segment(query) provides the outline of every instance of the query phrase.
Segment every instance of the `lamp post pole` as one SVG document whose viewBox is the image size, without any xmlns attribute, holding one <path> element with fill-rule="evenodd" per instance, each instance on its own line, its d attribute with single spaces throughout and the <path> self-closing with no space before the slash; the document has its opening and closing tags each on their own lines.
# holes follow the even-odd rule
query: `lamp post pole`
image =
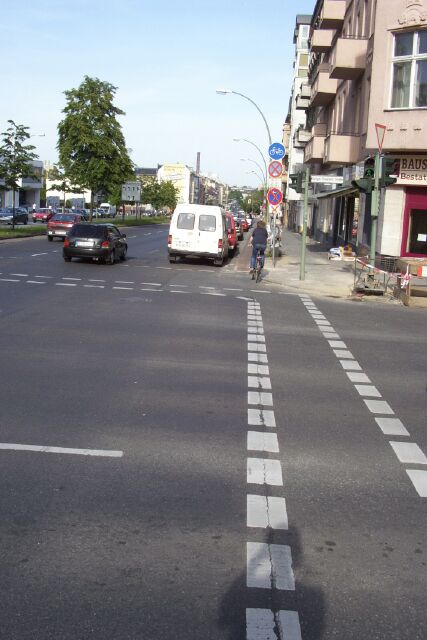
<svg viewBox="0 0 427 640">
<path fill-rule="evenodd" d="M 233 138 L 233 141 L 238 142 L 242 141 L 246 142 L 250 144 L 255 148 L 256 148 L 260 155 L 262 159 L 264 165 L 266 180 L 267 182 L 267 164 L 264 156 L 260 148 L 253 142 L 247 139 L 239 138 Z"/>
</svg>

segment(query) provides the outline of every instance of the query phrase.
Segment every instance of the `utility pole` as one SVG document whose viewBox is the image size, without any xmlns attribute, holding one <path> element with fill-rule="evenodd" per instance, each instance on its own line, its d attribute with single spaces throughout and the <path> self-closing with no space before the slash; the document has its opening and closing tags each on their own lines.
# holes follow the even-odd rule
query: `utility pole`
<svg viewBox="0 0 427 640">
<path fill-rule="evenodd" d="M 300 280 L 305 280 L 305 265 L 306 243 L 307 230 L 308 210 L 308 194 L 310 175 L 310 170 L 307 165 L 305 170 L 304 191 L 304 199 L 303 222 L 302 240 L 301 251 L 300 274 Z"/>
<path fill-rule="evenodd" d="M 380 184 L 381 162 L 381 156 L 379 151 L 375 154 L 374 175 L 374 190 L 372 191 L 371 202 L 371 252 L 371 259 L 373 266 L 375 266 L 376 254 L 377 224 L 379 212 L 380 200 L 380 190 L 379 186 Z"/>
</svg>

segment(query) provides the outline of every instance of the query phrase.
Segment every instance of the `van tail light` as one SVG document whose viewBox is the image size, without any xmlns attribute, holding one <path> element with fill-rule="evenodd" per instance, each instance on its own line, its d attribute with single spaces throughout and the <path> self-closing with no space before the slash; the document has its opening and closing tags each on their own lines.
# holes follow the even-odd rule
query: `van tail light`
<svg viewBox="0 0 427 640">
<path fill-rule="evenodd" d="M 224 240 L 220 239 L 218 241 L 218 250 L 222 250 L 223 246 L 223 241 Z"/>
<path fill-rule="evenodd" d="M 171 246 L 172 244 L 172 236 L 170 233 L 168 236 L 168 246 Z"/>
<path fill-rule="evenodd" d="M 110 245 L 108 240 L 106 240 L 102 242 L 101 245 L 102 248 L 109 248 Z"/>
<path fill-rule="evenodd" d="M 65 247 L 69 247 L 70 243 L 69 239 L 70 238 L 66 237 L 65 236 L 63 246 Z"/>
</svg>

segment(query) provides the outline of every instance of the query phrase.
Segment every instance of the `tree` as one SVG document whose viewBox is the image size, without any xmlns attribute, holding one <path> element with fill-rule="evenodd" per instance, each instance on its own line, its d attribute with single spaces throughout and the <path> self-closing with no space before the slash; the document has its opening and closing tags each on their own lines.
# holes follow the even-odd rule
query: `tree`
<svg viewBox="0 0 427 640">
<path fill-rule="evenodd" d="M 64 171 L 63 167 L 57 164 L 52 169 L 50 172 L 50 178 L 55 181 L 55 184 L 52 184 L 49 190 L 56 190 L 62 192 L 63 196 L 63 210 L 66 205 L 66 193 L 79 193 L 83 191 L 81 187 L 73 185 L 71 185 Z"/>
<path fill-rule="evenodd" d="M 145 204 L 151 204 L 156 209 L 167 207 L 172 210 L 176 207 L 178 199 L 179 190 L 172 181 L 164 181 L 159 184 L 155 178 L 151 178 L 150 180 L 144 180 L 141 190 L 141 201 Z"/>
<path fill-rule="evenodd" d="M 165 181 L 160 183 L 159 195 L 160 207 L 166 207 L 170 210 L 173 211 L 176 207 L 178 201 L 179 193 L 179 188 L 175 186 L 172 181 Z"/>
<path fill-rule="evenodd" d="M 32 162 L 38 157 L 33 151 L 35 147 L 29 144 L 25 144 L 25 141 L 31 137 L 28 131 L 29 127 L 17 124 L 12 120 L 8 120 L 9 127 L 1 135 L 3 139 L 0 148 L 0 179 L 3 183 L 0 187 L 1 190 L 6 191 L 12 190 L 13 215 L 12 222 L 12 227 L 14 230 L 15 220 L 15 203 L 16 193 L 20 187 L 19 181 L 24 177 L 35 177 Z"/>
<path fill-rule="evenodd" d="M 127 151 L 123 134 L 117 117 L 125 113 L 112 103 L 117 88 L 109 83 L 85 76 L 83 81 L 78 88 L 65 91 L 67 103 L 63 111 L 65 116 L 58 126 L 58 147 L 60 163 L 71 181 L 91 190 L 91 218 L 93 209 L 95 195 L 100 191 L 107 197 L 115 193 L 122 184 L 133 177 L 133 166 Z"/>
<path fill-rule="evenodd" d="M 258 214 L 260 212 L 264 197 L 264 193 L 263 190 L 257 189 L 250 192 L 245 198 L 242 204 L 242 208 L 247 212 L 253 211 Z"/>
<path fill-rule="evenodd" d="M 228 194 L 228 201 L 236 200 L 240 207 L 243 199 L 242 191 L 235 189 L 231 189 Z"/>
</svg>

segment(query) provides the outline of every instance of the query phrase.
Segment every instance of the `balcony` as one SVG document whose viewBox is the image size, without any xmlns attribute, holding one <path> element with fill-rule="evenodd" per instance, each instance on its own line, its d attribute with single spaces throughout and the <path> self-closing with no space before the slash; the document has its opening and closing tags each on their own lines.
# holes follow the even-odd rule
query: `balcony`
<svg viewBox="0 0 427 640">
<path fill-rule="evenodd" d="M 326 53 L 331 49 L 333 38 L 335 34 L 335 30 L 325 30 L 315 29 L 312 34 L 310 44 L 311 51 L 314 53 Z"/>
<path fill-rule="evenodd" d="M 329 71 L 319 70 L 313 83 L 311 89 L 311 96 L 310 107 L 326 106 L 333 100 L 336 94 L 339 80 L 330 78 Z"/>
<path fill-rule="evenodd" d="M 323 163 L 344 165 L 349 164 L 355 164 L 359 161 L 360 147 L 360 136 L 356 134 L 348 134 L 332 133 L 325 137 Z"/>
<path fill-rule="evenodd" d="M 331 56 L 330 77 L 335 79 L 346 80 L 353 80 L 359 77 L 364 71 L 366 67 L 366 59 L 368 44 L 368 39 L 356 37 L 354 38 L 338 38 L 332 51 Z"/>
<path fill-rule="evenodd" d="M 303 148 L 310 139 L 312 134 L 311 135 L 311 131 L 301 128 L 300 128 L 295 132 L 293 140 L 293 146 L 297 148 Z"/>
<path fill-rule="evenodd" d="M 307 82 L 305 82 L 301 85 L 300 89 L 299 94 L 301 97 L 302 98 L 310 98 L 311 94 L 311 89 Z"/>
<path fill-rule="evenodd" d="M 319 18 L 319 29 L 337 29 L 341 27 L 344 21 L 346 6 L 346 0 L 324 0 L 322 9 Z"/>
<path fill-rule="evenodd" d="M 298 95 L 296 99 L 296 109 L 302 110 L 306 110 L 309 107 L 310 99 L 309 97 L 304 97 L 300 95 Z"/>
<path fill-rule="evenodd" d="M 323 162 L 324 154 L 324 149 L 325 135 L 313 135 L 306 145 L 304 151 L 304 163 L 310 163 Z"/>
</svg>

